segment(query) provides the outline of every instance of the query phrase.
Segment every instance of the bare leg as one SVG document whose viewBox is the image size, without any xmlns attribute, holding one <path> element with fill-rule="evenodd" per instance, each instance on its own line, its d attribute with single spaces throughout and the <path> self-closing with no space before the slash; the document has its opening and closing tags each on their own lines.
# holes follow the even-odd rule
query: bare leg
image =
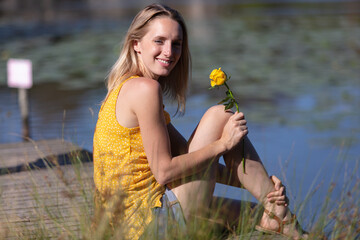
<svg viewBox="0 0 360 240">
<path fill-rule="evenodd" d="M 267 200 L 266 195 L 270 192 L 275 190 L 274 185 L 267 173 L 256 151 L 248 137 L 245 137 L 238 146 L 224 155 L 224 159 L 227 166 L 232 172 L 238 176 L 242 186 L 248 190 L 259 202 L 263 204 L 264 208 L 273 213 L 283 221 L 289 220 L 292 217 L 288 207 L 281 205 L 277 205 L 268 201 Z M 279 227 L 279 223 L 264 213 L 259 224 L 263 227 L 275 230 Z M 297 229 L 295 230 L 292 225 L 286 225 L 284 228 L 284 233 L 294 239 L 299 239 L 301 236 Z M 242 163 L 243 147 L 243 142 L 245 145 L 245 171 L 244 173 Z"/>
<path fill-rule="evenodd" d="M 279 217 L 284 218 L 287 212 L 287 208 L 283 206 L 278 206 L 267 201 L 266 196 L 268 193 L 275 190 L 274 185 L 264 167 L 256 151 L 248 137 L 245 137 L 238 146 L 224 155 L 224 160 L 228 168 L 230 168 L 238 177 L 243 187 L 247 189 L 256 199 L 264 205 L 264 207 L 276 212 Z M 244 174 L 242 163 L 242 151 L 243 147 L 242 146 L 243 142 L 245 143 L 245 172 Z"/>
<path fill-rule="evenodd" d="M 269 178 L 255 150 L 248 139 L 246 138 L 246 174 L 243 174 L 240 166 L 242 153 L 241 152 L 242 146 L 240 145 L 227 153 L 224 157 L 227 167 L 233 171 L 233 175 L 238 177 L 243 186 L 251 192 L 260 202 L 268 193 L 274 189 L 273 184 Z M 176 196 L 177 196 L 186 215 L 189 216 L 190 212 L 190 206 L 195 208 L 196 202 L 200 206 L 209 207 L 216 181 L 216 166 L 219 159 L 214 159 L 213 163 L 208 169 L 178 183 L 174 183 L 171 187 Z M 231 112 L 224 112 L 224 106 L 219 105 L 211 108 L 206 112 L 189 140 L 188 147 L 189 152 L 195 151 L 220 138 L 222 134 L 223 128 L 232 114 Z"/>
<path fill-rule="evenodd" d="M 218 159 L 214 159 L 212 164 L 210 164 L 208 168 L 196 175 L 186 179 L 182 179 L 182 182 L 174 183 L 171 187 L 178 199 L 183 209 L 185 217 L 188 219 L 191 215 L 198 215 L 202 213 L 205 207 L 207 209 L 210 205 L 216 181 L 216 168 L 218 163 Z M 188 143 L 188 151 L 190 152 L 195 151 L 207 145 L 220 138 L 224 126 L 232 114 L 231 112 L 224 112 L 224 106 L 214 106 L 205 113 L 191 137 Z"/>
<path fill-rule="evenodd" d="M 266 195 L 270 192 L 275 190 L 273 182 L 270 179 L 256 151 L 247 137 L 245 137 L 245 173 L 243 171 L 241 163 L 242 161 L 242 145 L 243 141 L 236 147 L 227 153 L 224 157 L 227 167 L 231 169 L 238 178 L 242 185 L 257 199 L 263 204 L 265 209 L 275 213 L 281 220 L 288 220 L 291 214 L 287 207 L 283 206 L 279 206 L 266 200 Z M 216 181 L 216 170 L 218 159 L 214 159 L 213 163 L 204 171 L 189 179 L 185 179 L 179 183 L 174 183 L 171 187 L 180 202 L 186 218 L 194 214 L 200 214 L 204 208 L 208 208 L 210 205 Z M 211 108 L 205 113 L 188 144 L 188 152 L 195 151 L 220 138 L 225 125 L 232 114 L 231 112 L 224 112 L 224 107 L 219 105 Z M 270 229 L 277 229 L 278 223 L 267 215 L 263 214 L 260 225 Z M 284 233 L 288 233 L 294 229 L 284 228 Z M 297 231 L 292 235 L 294 239 L 298 239 Z"/>
</svg>

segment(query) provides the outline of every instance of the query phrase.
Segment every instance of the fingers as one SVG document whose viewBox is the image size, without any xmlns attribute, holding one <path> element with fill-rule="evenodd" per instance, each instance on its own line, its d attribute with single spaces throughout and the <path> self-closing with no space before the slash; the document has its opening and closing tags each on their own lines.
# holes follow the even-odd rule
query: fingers
<svg viewBox="0 0 360 240">
<path fill-rule="evenodd" d="M 278 205 L 288 206 L 289 201 L 287 197 L 284 195 L 280 196 L 272 196 L 267 198 L 268 202 L 277 204 Z"/>
<path fill-rule="evenodd" d="M 271 192 L 267 194 L 267 198 L 274 198 L 282 196 L 285 197 L 284 190 L 285 192 L 285 189 L 283 185 L 279 190 L 276 190 Z"/>
<path fill-rule="evenodd" d="M 244 114 L 241 112 L 235 112 L 231 118 L 230 118 L 233 122 L 236 127 L 239 127 L 240 130 L 244 132 L 244 135 L 247 135 L 248 131 L 247 122 L 245 119 Z"/>
<path fill-rule="evenodd" d="M 270 192 L 267 196 L 268 201 L 271 203 L 275 203 L 278 205 L 288 206 L 289 202 L 289 200 L 286 196 L 286 190 L 284 185 L 283 187 L 281 180 L 279 179 L 275 176 L 270 176 L 270 178 L 274 184 L 275 190 L 275 191 Z"/>
<path fill-rule="evenodd" d="M 243 113 L 239 112 L 235 112 L 229 119 L 224 128 L 221 138 L 224 142 L 227 149 L 228 150 L 232 149 L 235 146 L 239 143 L 241 139 L 245 137 L 248 133 L 247 121 L 246 121 Z"/>
<path fill-rule="evenodd" d="M 273 175 L 274 176 L 270 176 L 270 178 L 274 184 L 275 185 L 275 189 L 278 190 L 279 190 L 282 185 L 282 184 L 281 180 L 277 178 L 277 177 Z"/>
<path fill-rule="evenodd" d="M 287 207 L 288 205 L 287 201 L 276 201 L 275 204 L 279 206 L 283 206 Z"/>
<path fill-rule="evenodd" d="M 231 118 L 235 119 L 233 120 L 238 120 L 245 119 L 245 117 L 243 113 L 241 112 L 235 112 L 232 116 Z"/>
<path fill-rule="evenodd" d="M 289 204 L 289 200 L 286 196 L 284 200 L 277 200 L 274 202 L 278 205 L 288 206 Z"/>
</svg>

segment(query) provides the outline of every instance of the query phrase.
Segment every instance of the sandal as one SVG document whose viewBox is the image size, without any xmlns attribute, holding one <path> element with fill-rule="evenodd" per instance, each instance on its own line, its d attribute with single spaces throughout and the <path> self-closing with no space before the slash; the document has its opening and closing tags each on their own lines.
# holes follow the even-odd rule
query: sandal
<svg viewBox="0 0 360 240">
<path fill-rule="evenodd" d="M 283 221 L 277 216 L 272 212 L 271 212 L 266 209 L 264 209 L 264 211 L 270 218 L 275 220 L 278 222 L 279 226 L 277 230 L 268 229 L 260 226 L 260 225 L 255 226 L 255 229 L 260 232 L 268 234 L 274 234 L 284 236 L 288 238 L 291 237 L 291 236 L 284 234 L 283 229 L 284 231 L 284 226 L 287 225 L 295 223 L 295 225 L 299 225 L 295 214 L 291 214 L 291 218 L 289 220 Z M 300 228 L 300 235 L 307 234 L 305 231 L 304 232 L 300 226 Z"/>
</svg>

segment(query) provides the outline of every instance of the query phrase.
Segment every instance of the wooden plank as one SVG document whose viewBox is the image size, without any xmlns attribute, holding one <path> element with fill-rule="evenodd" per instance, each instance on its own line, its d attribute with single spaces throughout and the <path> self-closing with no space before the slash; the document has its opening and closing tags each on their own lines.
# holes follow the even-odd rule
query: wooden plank
<svg viewBox="0 0 360 240">
<path fill-rule="evenodd" d="M 32 237 L 37 238 L 44 233 L 55 238 L 65 233 L 69 236 L 74 236 L 79 237 L 80 222 L 87 218 L 90 221 L 93 209 L 93 166 L 91 162 L 75 165 L 60 166 L 50 169 L 45 169 L 28 171 L 0 176 L 0 192 L 1 196 L 0 209 L 0 239 L 16 239 L 22 236 Z"/>
<path fill-rule="evenodd" d="M 0 168 L 3 169 L 9 168 L 21 165 L 25 165 L 50 156 L 55 156 L 68 153 L 73 151 L 80 150 L 81 148 L 73 144 L 62 139 L 52 139 L 48 140 L 37 141 L 14 143 L 4 144 L 0 144 Z"/>
<path fill-rule="evenodd" d="M 92 161 L 92 154 L 69 142 L 59 139 L 51 139 L 53 140 L 48 140 L 6 144 L 0 144 L 0 175 L 11 173 L 19 172 L 31 169 L 39 169 L 48 167 L 52 167 L 60 165 L 72 164 L 75 161 L 81 161 L 85 162 Z"/>
<path fill-rule="evenodd" d="M 92 197 L 93 189 L 93 172 L 92 157 L 90 153 L 71 143 L 60 139 L 51 139 L 49 140 L 4 144 L 0 144 L 0 239 L 17 239 L 23 237 L 29 238 L 50 237 L 58 238 L 64 232 L 69 236 L 78 236 L 81 219 L 91 219 L 93 201 Z"/>
</svg>

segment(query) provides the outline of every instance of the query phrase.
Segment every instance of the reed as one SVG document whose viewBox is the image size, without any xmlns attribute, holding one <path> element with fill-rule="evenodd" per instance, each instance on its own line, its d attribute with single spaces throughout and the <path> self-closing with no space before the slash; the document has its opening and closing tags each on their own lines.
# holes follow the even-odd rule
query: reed
<svg viewBox="0 0 360 240">
<path fill-rule="evenodd" d="M 51 238 L 58 239 L 125 239 L 127 226 L 121 223 L 115 226 L 110 225 L 111 220 L 107 214 L 94 211 L 94 202 L 96 205 L 96 196 L 94 196 L 94 186 L 92 180 L 92 163 L 83 160 L 90 156 L 82 156 L 77 150 L 71 154 L 71 164 L 64 166 L 56 165 L 47 165 L 46 169 L 40 170 L 31 169 L 25 172 L 8 174 L 7 179 L 16 179 L 17 174 L 27 174 L 25 187 L 29 193 L 30 199 L 25 200 L 33 204 L 26 206 L 27 220 L 15 221 L 11 215 L 0 225 L 0 237 L 6 239 L 47 239 Z M 360 180 L 358 175 L 359 165 L 348 174 L 342 188 L 341 195 L 334 201 L 332 195 L 336 183 L 330 184 L 324 201 L 321 207 L 313 216 L 308 216 L 308 225 L 303 227 L 310 232 L 310 239 L 321 239 L 325 236 L 331 239 L 356 239 L 360 237 Z M 255 207 L 249 203 L 242 205 L 239 221 L 232 228 L 217 218 L 221 211 L 222 204 L 215 206 L 210 218 L 194 217 L 187 222 L 187 232 L 181 231 L 173 224 L 169 224 L 167 239 L 276 239 L 271 236 L 257 234 L 253 227 L 257 224 L 263 210 L 260 206 Z M 309 202 L 311 202 L 317 189 L 315 186 L 302 202 L 294 207 L 301 216 L 301 209 L 306 209 Z M 112 212 L 121 212 L 122 206 L 122 195 L 118 193 L 119 197 L 112 199 Z M 151 229 L 151 225 L 147 232 L 146 239 L 154 239 L 156 229 Z M 0 199 L 0 209 L 4 215 L 6 207 Z"/>
</svg>

